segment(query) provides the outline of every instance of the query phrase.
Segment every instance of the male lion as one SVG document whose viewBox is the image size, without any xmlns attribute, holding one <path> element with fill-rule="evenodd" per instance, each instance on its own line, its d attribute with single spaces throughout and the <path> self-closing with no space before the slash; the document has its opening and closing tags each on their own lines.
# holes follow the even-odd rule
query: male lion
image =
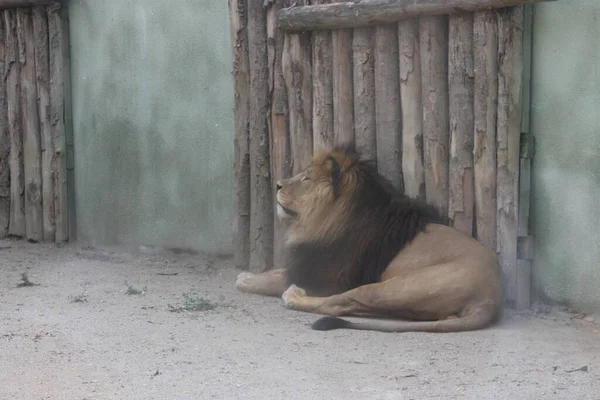
<svg viewBox="0 0 600 400">
<path fill-rule="evenodd" d="M 289 223 L 286 240 L 287 268 L 274 269 L 260 274 L 242 273 L 237 277 L 236 286 L 239 291 L 281 297 L 289 309 L 326 315 L 311 326 L 317 330 L 344 328 L 390 332 L 454 332 L 481 329 L 493 324 L 501 314 L 503 295 L 502 275 L 495 252 L 466 234 L 446 225 L 433 207 L 395 192 L 391 185 L 377 173 L 376 168 L 364 160 L 351 147 L 336 147 L 316 155 L 311 165 L 298 175 L 277 183 L 277 215 Z M 342 320 L 340 316 L 384 317 L 402 319 L 387 321 L 375 320 L 359 323 Z"/>
</svg>

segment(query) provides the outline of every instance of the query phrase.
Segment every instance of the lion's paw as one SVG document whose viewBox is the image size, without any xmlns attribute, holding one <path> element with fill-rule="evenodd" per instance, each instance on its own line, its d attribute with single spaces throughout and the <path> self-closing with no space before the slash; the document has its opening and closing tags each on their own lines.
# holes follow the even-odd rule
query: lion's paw
<svg viewBox="0 0 600 400">
<path fill-rule="evenodd" d="M 282 297 L 284 304 L 287 308 L 294 309 L 296 308 L 297 301 L 302 297 L 306 297 L 306 291 L 292 284 L 283 294 Z"/>
<path fill-rule="evenodd" d="M 237 289 L 241 291 L 246 291 L 250 289 L 252 285 L 252 281 L 253 281 L 256 275 L 256 274 L 249 272 L 241 272 L 236 278 L 236 285 L 235 283 L 236 289 Z"/>
</svg>

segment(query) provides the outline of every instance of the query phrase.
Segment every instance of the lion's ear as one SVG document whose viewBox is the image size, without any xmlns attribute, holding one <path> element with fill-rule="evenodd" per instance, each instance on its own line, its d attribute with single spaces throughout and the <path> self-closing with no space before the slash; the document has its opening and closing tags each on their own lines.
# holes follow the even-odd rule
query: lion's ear
<svg viewBox="0 0 600 400">
<path fill-rule="evenodd" d="M 325 166 L 329 172 L 331 178 L 331 182 L 333 189 L 334 197 L 337 197 L 342 174 L 340 165 L 337 160 L 333 157 L 329 156 L 326 161 Z"/>
</svg>

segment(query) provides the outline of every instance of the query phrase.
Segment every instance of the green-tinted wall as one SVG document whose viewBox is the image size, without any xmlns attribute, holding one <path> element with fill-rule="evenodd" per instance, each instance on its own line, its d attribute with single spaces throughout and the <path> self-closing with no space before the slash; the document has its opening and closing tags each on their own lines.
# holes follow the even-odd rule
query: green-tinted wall
<svg viewBox="0 0 600 400">
<path fill-rule="evenodd" d="M 536 136 L 537 148 L 533 168 L 533 230 L 536 237 L 536 253 L 534 265 L 534 287 L 540 291 L 543 299 L 562 302 L 583 310 L 600 311 L 600 0 L 560 0 L 556 2 L 536 5 L 534 9 L 533 42 L 532 97 L 531 111 L 532 133 Z"/>
<path fill-rule="evenodd" d="M 227 4 L 225 0 L 76 0 L 69 3 L 73 113 L 73 131 L 75 150 L 76 229 L 78 239 L 95 245 L 136 244 L 182 247 L 221 252 L 231 250 L 231 222 L 233 199 L 233 100 L 232 63 Z"/>
</svg>

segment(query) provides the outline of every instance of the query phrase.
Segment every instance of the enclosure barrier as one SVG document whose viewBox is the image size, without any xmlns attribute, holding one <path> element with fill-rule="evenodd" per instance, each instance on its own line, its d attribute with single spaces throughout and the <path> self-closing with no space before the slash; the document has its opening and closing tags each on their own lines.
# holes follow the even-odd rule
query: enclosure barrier
<svg viewBox="0 0 600 400">
<path fill-rule="evenodd" d="M 238 267 L 257 272 L 282 265 L 282 228 L 276 219 L 273 205 L 275 181 L 296 173 L 308 165 L 314 152 L 324 146 L 352 141 L 368 157 L 377 161 L 378 170 L 409 196 L 424 199 L 446 216 L 452 225 L 497 251 L 507 282 L 507 304 L 521 308 L 529 306 L 530 258 L 528 235 L 528 196 L 519 196 L 519 188 L 528 193 L 530 176 L 520 182 L 520 167 L 528 170 L 527 139 L 521 126 L 524 96 L 528 97 L 528 83 L 522 63 L 528 52 L 523 50 L 524 6 L 541 0 L 359 0 L 335 3 L 325 0 L 230 0 L 231 32 L 234 50 L 235 106 L 235 153 L 236 213 L 234 224 L 235 261 Z"/>
<path fill-rule="evenodd" d="M 69 119 L 69 69 L 68 27 L 65 8 L 60 1 L 28 0 L 0 0 L 0 98 L 0 238 L 10 235 L 34 241 L 65 241 L 69 239 L 69 212 L 67 198 L 67 170 L 73 167 L 67 165 L 67 126 Z"/>
</svg>

